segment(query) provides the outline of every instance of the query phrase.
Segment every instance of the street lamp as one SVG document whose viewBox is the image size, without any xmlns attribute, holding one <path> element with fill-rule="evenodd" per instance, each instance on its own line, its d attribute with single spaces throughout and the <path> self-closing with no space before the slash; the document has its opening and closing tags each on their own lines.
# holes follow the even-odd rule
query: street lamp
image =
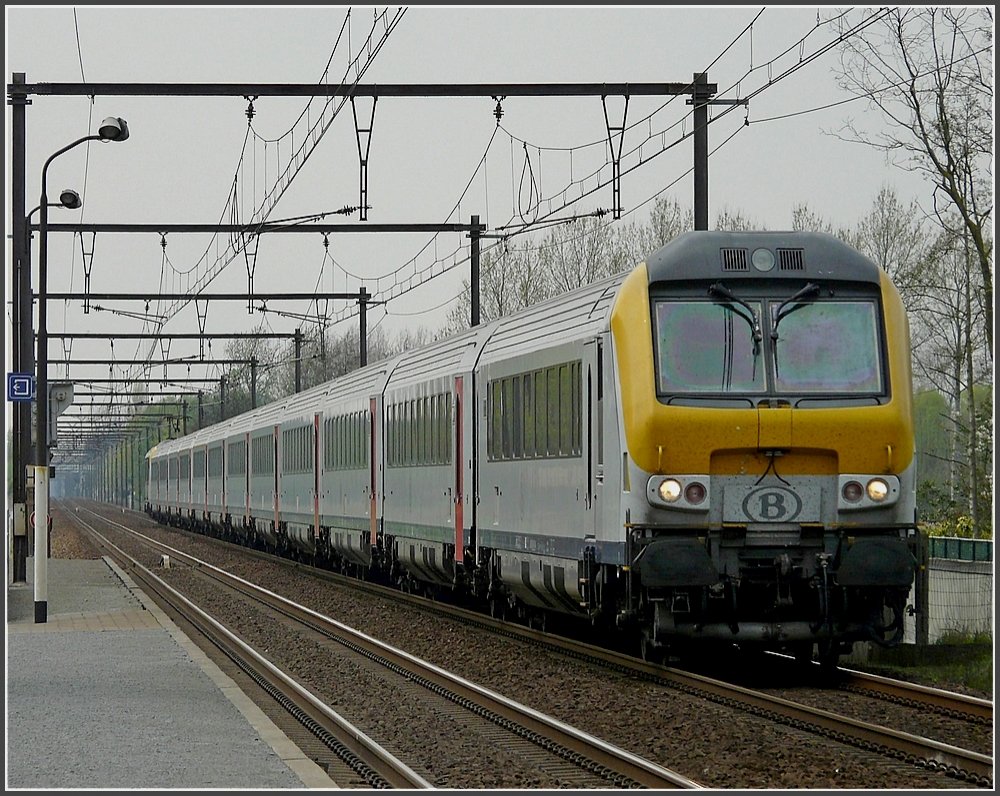
<svg viewBox="0 0 1000 796">
<path fill-rule="evenodd" d="M 34 600 L 35 623 L 47 622 L 47 541 L 49 510 L 49 447 L 48 438 L 49 402 L 47 376 L 47 331 L 46 327 L 47 281 L 47 211 L 49 204 L 47 194 L 47 170 L 54 158 L 89 140 L 124 141 L 130 136 L 127 124 L 121 117 L 107 117 L 102 122 L 97 135 L 84 136 L 56 151 L 44 163 L 41 174 L 41 187 L 39 227 L 39 270 L 36 399 L 35 513 Z"/>
<path fill-rule="evenodd" d="M 14 361 L 18 372 L 28 372 L 32 368 L 32 339 L 30 265 L 30 218 L 41 206 L 37 206 L 25 216 L 25 237 L 22 262 L 15 270 L 15 288 L 16 297 L 13 302 L 12 323 L 14 330 Z M 24 510 L 25 496 L 25 472 L 31 444 L 30 433 L 31 419 L 29 402 L 20 402 L 14 411 L 13 459 L 14 463 L 13 484 L 14 501 Z M 22 584 L 26 579 L 27 537 L 16 533 L 13 540 L 13 582 Z M 75 190 L 65 189 L 60 193 L 60 202 L 50 202 L 48 206 L 76 209 L 82 206 L 82 200 Z"/>
<path fill-rule="evenodd" d="M 68 209 L 79 209 L 82 205 L 82 200 L 78 193 L 74 189 L 65 188 L 60 194 L 59 202 L 48 202 L 47 207 L 62 207 Z M 26 228 L 30 226 L 30 217 L 37 211 L 41 210 L 41 204 L 32 209 L 26 217 Z"/>
</svg>

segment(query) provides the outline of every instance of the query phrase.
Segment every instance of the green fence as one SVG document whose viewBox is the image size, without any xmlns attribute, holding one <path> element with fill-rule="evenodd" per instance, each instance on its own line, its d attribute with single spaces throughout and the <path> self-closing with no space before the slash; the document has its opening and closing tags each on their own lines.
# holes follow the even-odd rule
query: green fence
<svg viewBox="0 0 1000 796">
<path fill-rule="evenodd" d="M 993 540 L 981 540 L 952 537 L 929 537 L 929 557 L 966 561 L 993 561 Z"/>
</svg>

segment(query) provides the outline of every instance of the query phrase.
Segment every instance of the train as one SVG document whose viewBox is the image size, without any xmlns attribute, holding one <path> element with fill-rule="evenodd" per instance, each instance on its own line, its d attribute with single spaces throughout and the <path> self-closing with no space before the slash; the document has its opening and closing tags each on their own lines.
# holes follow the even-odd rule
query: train
<svg viewBox="0 0 1000 796">
<path fill-rule="evenodd" d="M 917 516 L 909 325 L 899 292 L 883 269 L 843 241 L 822 232 L 698 231 L 682 233 L 629 270 L 419 348 L 415 348 L 179 438 L 161 441 L 147 453 L 147 513 L 155 519 L 421 593 L 447 593 L 477 603 L 494 615 L 545 628 L 546 618 L 578 619 L 590 627 L 635 640 L 648 661 L 706 649 L 779 650 L 804 660 L 834 662 L 861 640 L 889 647 L 900 642 L 916 565 Z"/>
</svg>

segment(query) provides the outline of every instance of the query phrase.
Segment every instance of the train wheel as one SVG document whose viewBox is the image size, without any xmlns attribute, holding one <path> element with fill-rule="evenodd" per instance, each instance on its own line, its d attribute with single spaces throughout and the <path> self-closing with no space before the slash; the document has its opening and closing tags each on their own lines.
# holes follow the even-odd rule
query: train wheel
<svg viewBox="0 0 1000 796">
<path fill-rule="evenodd" d="M 644 662 L 656 665 L 663 665 L 665 658 L 665 651 L 663 647 L 655 644 L 645 631 L 641 634 L 640 641 L 640 656 Z"/>
<path fill-rule="evenodd" d="M 812 659 L 814 646 L 812 642 L 798 642 L 793 645 L 790 645 L 789 650 L 798 664 L 803 665 L 807 665 L 811 663 Z"/>
<path fill-rule="evenodd" d="M 507 600 L 501 595 L 489 597 L 489 612 L 492 617 L 499 620 L 504 620 L 506 616 Z"/>
<path fill-rule="evenodd" d="M 831 673 L 836 670 L 839 662 L 840 650 L 840 645 L 834 641 L 821 641 L 818 647 L 818 659 L 823 670 L 827 673 Z"/>
</svg>

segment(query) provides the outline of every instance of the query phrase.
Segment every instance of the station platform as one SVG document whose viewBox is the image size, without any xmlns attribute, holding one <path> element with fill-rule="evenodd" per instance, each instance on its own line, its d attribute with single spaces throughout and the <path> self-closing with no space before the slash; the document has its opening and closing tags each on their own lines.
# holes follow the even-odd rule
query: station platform
<svg viewBox="0 0 1000 796">
<path fill-rule="evenodd" d="M 110 559 L 48 559 L 47 623 L 34 622 L 33 559 L 27 558 L 28 583 L 8 583 L 6 638 L 6 790 L 31 789 L 160 789 L 332 789 L 338 787 L 319 766 L 309 759 Z"/>
</svg>

